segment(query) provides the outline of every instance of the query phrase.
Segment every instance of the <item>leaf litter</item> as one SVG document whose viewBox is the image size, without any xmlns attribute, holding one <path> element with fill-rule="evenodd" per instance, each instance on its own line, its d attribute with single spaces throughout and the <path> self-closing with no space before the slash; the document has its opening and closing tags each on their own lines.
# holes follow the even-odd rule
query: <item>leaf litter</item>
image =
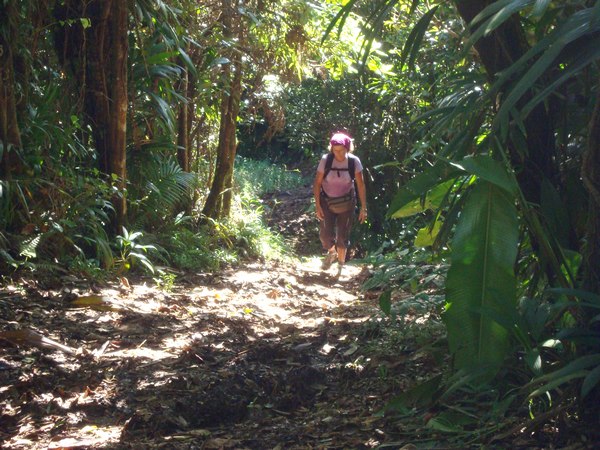
<svg viewBox="0 0 600 450">
<path fill-rule="evenodd" d="M 360 289 L 370 272 L 366 266 L 347 264 L 340 277 L 335 277 L 335 267 L 324 273 L 316 256 L 294 261 L 253 263 L 211 274 L 182 273 L 169 291 L 159 289 L 151 279 L 122 277 L 113 284 L 98 286 L 68 275 L 58 279 L 23 279 L 0 290 L 0 445 L 6 449 L 328 449 L 413 448 L 412 436 L 402 422 L 381 413 L 388 401 L 408 387 L 435 374 L 438 366 L 429 352 L 419 352 L 413 337 L 388 339 L 379 304 L 380 291 Z M 315 219 L 306 211 L 311 193 L 309 187 L 294 194 L 271 195 L 271 223 L 288 237 L 297 254 L 313 255 L 319 250 Z"/>
<path fill-rule="evenodd" d="M 0 434 L 4 448 L 288 448 L 368 448 L 379 442 L 376 413 L 386 401 L 367 375 L 368 357 L 360 330 L 373 315 L 377 303 L 365 298 L 359 287 L 366 274 L 359 266 L 349 266 L 333 287 L 330 273 L 321 273 L 317 258 L 294 264 L 278 262 L 251 264 L 215 275 L 207 283 L 205 275 L 189 275 L 169 293 L 150 287 L 149 281 L 129 279 L 129 290 L 117 285 L 91 289 L 83 283 L 46 288 L 40 283 L 6 288 L 0 298 L 3 330 L 0 334 L 0 396 L 2 404 Z"/>
<path fill-rule="evenodd" d="M 249 263 L 214 274 L 184 274 L 168 292 L 157 288 L 151 279 L 122 277 L 113 284 L 98 286 L 69 275 L 59 279 L 25 279 L 0 289 L 0 444 L 6 449 L 189 448 L 220 449 L 371 448 L 390 440 L 386 419 L 378 414 L 392 391 L 391 377 L 407 377 L 403 364 L 388 364 L 373 353 L 372 335 L 364 330 L 379 315 L 377 295 L 361 291 L 361 284 L 368 276 L 367 268 L 348 264 L 338 279 L 334 271 L 321 272 L 319 258 L 314 257 L 284 262 Z M 294 236 L 293 247 L 314 254 L 318 246 L 315 220 L 306 211 L 311 188 L 272 198 L 271 220 L 285 236 Z M 386 364 L 386 377 L 381 376 L 382 363 Z"/>
</svg>

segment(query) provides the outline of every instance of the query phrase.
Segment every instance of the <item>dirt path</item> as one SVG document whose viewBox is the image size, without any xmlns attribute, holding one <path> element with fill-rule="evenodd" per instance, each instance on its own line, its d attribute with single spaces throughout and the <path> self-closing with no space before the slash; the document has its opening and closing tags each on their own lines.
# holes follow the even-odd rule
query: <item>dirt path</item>
<svg viewBox="0 0 600 450">
<path fill-rule="evenodd" d="M 37 449 L 118 448 L 221 449 L 372 448 L 387 442 L 394 449 L 402 446 L 394 437 L 395 426 L 376 414 L 415 366 L 409 347 L 388 349 L 381 346 L 377 294 L 359 290 L 367 275 L 364 267 L 348 264 L 338 278 L 335 267 L 323 273 L 318 256 L 301 260 L 250 264 L 217 274 L 186 275 L 167 291 L 157 289 L 153 280 L 124 280 L 118 285 L 97 287 L 69 278 L 54 282 L 55 288 L 45 288 L 39 282 L 25 281 L 0 291 L 1 336 L 0 343 L 0 444 L 7 449 Z M 307 250 L 316 237 L 316 224 L 306 209 L 310 188 L 292 194 L 286 193 L 271 197 L 271 218 L 296 249 Z"/>
<path fill-rule="evenodd" d="M 394 301 L 402 305 L 402 316 L 392 321 L 383 317 L 378 305 L 379 293 L 360 289 L 368 274 L 367 268 L 350 262 L 338 278 L 335 268 L 321 272 L 315 219 L 307 210 L 311 193 L 309 187 L 292 193 L 281 193 L 264 199 L 272 226 L 283 234 L 297 254 L 313 256 L 284 262 L 253 263 L 214 274 L 190 274 L 178 277 L 176 284 L 158 289 L 152 279 L 123 280 L 115 285 L 97 286 L 69 277 L 51 280 L 23 280 L 0 289 L 0 448 L 14 449 L 351 449 L 480 448 L 478 435 L 459 430 L 457 437 L 435 431 L 445 426 L 435 409 L 409 409 L 392 417 L 380 414 L 390 399 L 438 373 L 447 352 L 434 344 L 443 333 L 435 302 L 426 307 L 418 298 L 437 292 L 395 293 Z M 493 439 L 497 448 L 553 448 L 555 429 L 547 435 L 522 435 L 518 417 L 507 433 Z"/>
<path fill-rule="evenodd" d="M 91 295 L 78 292 L 76 285 L 70 287 L 70 293 L 34 290 L 24 293 L 13 289 L 3 293 L 0 304 L 8 324 L 24 324 L 51 339 L 77 350 L 77 355 L 23 341 L 19 347 L 2 340 L 0 351 L 1 438 L 5 448 L 351 448 L 369 448 L 389 439 L 381 428 L 384 420 L 374 415 L 386 401 L 382 395 L 389 387 L 379 372 L 387 361 L 375 360 L 370 354 L 373 326 L 368 324 L 375 313 L 376 295 L 366 296 L 358 290 L 365 271 L 349 264 L 338 279 L 334 272 L 321 272 L 317 258 L 300 263 L 255 264 L 216 275 L 188 277 L 171 292 L 158 291 L 142 283 L 104 288 Z"/>
</svg>

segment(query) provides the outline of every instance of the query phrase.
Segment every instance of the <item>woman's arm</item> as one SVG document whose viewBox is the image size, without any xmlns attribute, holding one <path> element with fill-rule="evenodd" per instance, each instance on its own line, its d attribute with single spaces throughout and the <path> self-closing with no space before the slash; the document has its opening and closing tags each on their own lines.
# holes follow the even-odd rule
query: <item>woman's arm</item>
<svg viewBox="0 0 600 450">
<path fill-rule="evenodd" d="M 324 220 L 324 215 L 322 207 L 320 203 L 320 197 L 321 187 L 324 177 L 324 172 L 317 172 L 314 182 L 313 189 L 313 193 L 315 201 L 315 206 L 317 218 L 320 220 Z"/>
<path fill-rule="evenodd" d="M 360 223 L 364 223 L 366 221 L 367 217 L 366 191 L 366 188 L 363 176 L 363 171 L 357 173 L 355 178 L 358 191 L 358 194 L 361 206 L 359 215 L 359 219 Z"/>
</svg>

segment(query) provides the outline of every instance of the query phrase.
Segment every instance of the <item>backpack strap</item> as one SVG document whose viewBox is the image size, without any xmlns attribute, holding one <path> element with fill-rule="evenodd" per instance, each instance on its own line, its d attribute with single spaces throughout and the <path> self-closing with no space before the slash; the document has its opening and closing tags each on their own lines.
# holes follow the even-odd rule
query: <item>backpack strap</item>
<svg viewBox="0 0 600 450">
<path fill-rule="evenodd" d="M 334 161 L 334 156 L 331 152 L 327 155 L 326 159 L 324 171 L 324 177 L 325 179 L 331 170 L 340 171 L 348 171 L 350 175 L 352 181 L 354 182 L 355 178 L 355 160 L 348 155 L 348 168 L 340 168 L 332 169 L 333 159 Z"/>
<path fill-rule="evenodd" d="M 325 179 L 331 170 L 334 157 L 333 152 L 332 154 L 331 152 L 327 154 L 326 159 L 324 171 L 324 177 Z"/>
<path fill-rule="evenodd" d="M 355 160 L 349 156 L 348 157 L 348 170 L 352 180 L 354 183 L 355 177 Z"/>
</svg>

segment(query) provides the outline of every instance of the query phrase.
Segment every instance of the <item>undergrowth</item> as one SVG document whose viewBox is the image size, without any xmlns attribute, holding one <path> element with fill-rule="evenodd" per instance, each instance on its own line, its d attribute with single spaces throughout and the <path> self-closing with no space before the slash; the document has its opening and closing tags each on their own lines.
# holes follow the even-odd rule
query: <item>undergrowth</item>
<svg viewBox="0 0 600 450">
<path fill-rule="evenodd" d="M 399 244 L 387 243 L 365 260 L 372 265 L 373 276 L 363 285 L 363 289 L 381 292 L 379 300 L 381 312 L 364 325 L 363 334 L 369 339 L 370 353 L 398 360 L 414 358 L 418 363 L 408 365 L 400 377 L 391 377 L 383 365 L 379 374 L 390 386 L 390 395 L 385 408 L 380 413 L 397 425 L 397 442 L 388 442 L 380 448 L 399 448 L 409 443 L 419 448 L 505 448 L 516 445 L 525 448 L 586 448 L 587 437 L 573 432 L 581 418 L 581 405 L 574 402 L 580 385 L 571 386 L 566 383 L 575 377 L 589 378 L 600 371 L 580 370 L 594 365 L 598 355 L 583 356 L 569 363 L 567 352 L 554 347 L 559 339 L 568 340 L 566 335 L 537 335 L 550 318 L 550 314 L 540 314 L 548 300 L 523 298 L 518 310 L 520 327 L 526 331 L 524 335 L 534 343 L 529 351 L 516 349 L 493 379 L 486 378 L 485 367 L 468 371 L 453 369 L 453 358 L 449 351 L 443 316 L 446 302 L 444 292 L 447 264 L 443 254 L 436 256 L 429 250 L 414 247 L 410 238 Z M 548 296 L 554 296 L 555 311 L 562 290 L 550 290 Z M 554 371 L 540 377 L 542 363 Z M 588 294 L 584 297 L 600 305 L 600 298 Z M 593 404 L 598 397 L 591 392 L 589 402 Z M 584 293 L 576 291 L 568 292 L 583 297 Z M 578 331 L 572 323 L 572 333 Z"/>
<path fill-rule="evenodd" d="M 230 265 L 251 259 L 281 259 L 287 257 L 289 253 L 282 237 L 267 226 L 264 219 L 266 207 L 260 198 L 263 194 L 279 190 L 292 189 L 305 182 L 297 171 L 289 171 L 282 165 L 274 165 L 267 161 L 259 161 L 238 157 L 236 161 L 235 188 L 230 219 L 220 221 L 208 220 L 198 229 L 187 227 L 180 227 L 163 232 L 156 238 L 169 256 L 169 262 L 173 267 L 184 270 L 217 271 L 225 265 Z"/>
<path fill-rule="evenodd" d="M 368 354 L 382 355 L 384 359 L 411 361 L 400 376 L 392 377 L 384 364 L 379 369 L 379 377 L 388 384 L 390 396 L 383 410 L 378 413 L 397 425 L 396 442 L 388 442 L 379 448 L 399 448 L 409 443 L 417 448 L 470 448 L 488 442 L 517 423 L 506 414 L 510 406 L 514 407 L 516 397 L 503 394 L 498 389 L 482 390 L 462 374 L 454 374 L 449 370 L 451 363 L 442 316 L 445 300 L 444 291 L 447 263 L 443 257 L 434 255 L 430 250 L 417 248 L 404 241 L 401 245 L 386 244 L 367 258 L 372 267 L 373 275 L 363 285 L 364 290 L 375 290 L 381 292 L 379 300 L 381 312 L 363 325 L 363 333 L 369 344 Z"/>
<path fill-rule="evenodd" d="M 166 269 L 213 272 L 227 265 L 232 265 L 248 259 L 282 259 L 289 254 L 282 237 L 268 227 L 264 219 L 265 207 L 260 198 L 264 193 L 294 188 L 304 183 L 300 174 L 269 162 L 237 158 L 234 199 L 230 219 L 218 221 L 209 220 L 199 225 L 197 218 L 180 213 L 167 216 L 151 212 L 163 210 L 161 192 L 155 187 L 155 199 L 149 214 L 155 218 L 151 221 L 135 223 L 111 239 L 105 230 L 111 212 L 106 193 L 101 190 L 85 189 L 90 201 L 76 203 L 77 211 L 73 213 L 70 205 L 54 216 L 66 218 L 56 221 L 53 216 L 50 224 L 42 223 L 23 237 L 5 234 L 0 236 L 0 262 L 5 266 L 1 272 L 8 274 L 24 270 L 34 272 L 69 273 L 88 279 L 100 280 L 133 272 L 145 273 L 159 276 Z M 186 194 L 183 189 L 176 190 L 178 197 L 171 195 L 166 199 L 168 206 L 174 205 Z M 88 184 L 102 185 L 90 175 L 87 179 Z M 65 248 L 72 250 L 66 255 Z M 95 192 L 98 199 L 91 198 Z M 72 205 L 65 200 L 62 204 Z"/>
</svg>

